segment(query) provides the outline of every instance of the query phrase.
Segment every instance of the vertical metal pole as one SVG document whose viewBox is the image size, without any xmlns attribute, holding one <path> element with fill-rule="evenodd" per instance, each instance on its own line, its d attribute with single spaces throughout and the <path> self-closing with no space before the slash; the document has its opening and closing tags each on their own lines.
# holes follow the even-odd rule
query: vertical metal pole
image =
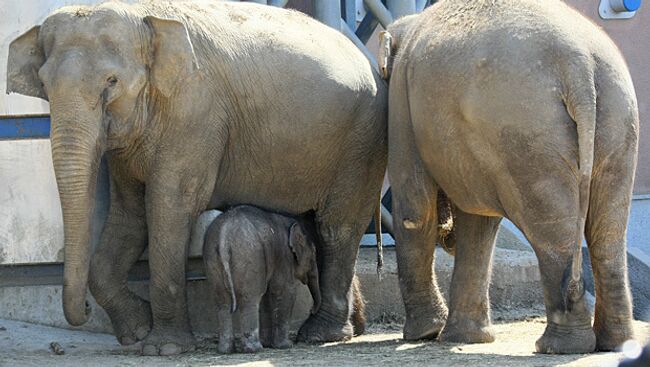
<svg viewBox="0 0 650 367">
<path fill-rule="evenodd" d="M 345 20 L 348 27 L 352 30 L 356 30 L 356 1 L 354 0 L 341 0 L 345 5 L 344 10 L 345 8 Z"/>
<path fill-rule="evenodd" d="M 387 0 L 387 6 L 390 12 L 392 13 L 393 19 L 399 19 L 397 18 L 407 15 L 416 13 L 416 0 Z"/>
<path fill-rule="evenodd" d="M 341 5 L 339 0 L 313 0 L 314 13 L 314 17 L 330 27 L 340 30 L 341 18 Z"/>
</svg>

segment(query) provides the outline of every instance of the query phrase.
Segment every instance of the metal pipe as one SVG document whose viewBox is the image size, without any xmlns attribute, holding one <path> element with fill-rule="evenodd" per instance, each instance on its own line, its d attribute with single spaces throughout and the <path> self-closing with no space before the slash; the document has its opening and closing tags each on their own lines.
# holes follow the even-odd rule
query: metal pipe
<svg viewBox="0 0 650 367">
<path fill-rule="evenodd" d="M 394 19 L 397 19 L 403 16 L 413 14 L 416 12 L 416 5 L 415 0 L 387 0 L 387 5 L 388 9 L 391 13 Z"/>
<path fill-rule="evenodd" d="M 338 30 L 340 29 L 341 17 L 341 5 L 339 0 L 313 0 L 313 5 L 314 17 L 323 23 L 329 26 Z"/>
<path fill-rule="evenodd" d="M 422 12 L 425 7 L 427 3 L 427 0 L 416 0 L 416 12 Z"/>
<path fill-rule="evenodd" d="M 385 28 L 391 23 L 393 22 L 393 18 L 391 14 L 386 7 L 382 4 L 380 0 L 364 0 L 364 3 L 368 9 L 372 12 L 379 21 L 381 25 Z"/>
<path fill-rule="evenodd" d="M 345 8 L 345 16 L 344 18 L 349 28 L 353 30 L 356 30 L 357 26 L 356 21 L 356 1 L 354 0 L 344 0 Z"/>
<path fill-rule="evenodd" d="M 273 6 L 280 7 L 285 7 L 288 2 L 288 0 L 268 0 L 268 4 Z"/>
<path fill-rule="evenodd" d="M 367 58 L 374 69 L 378 71 L 379 69 L 378 64 L 374 55 L 369 51 L 365 45 L 348 26 L 346 22 L 342 19 L 340 19 L 340 26 L 341 32 L 353 42 Z"/>
</svg>

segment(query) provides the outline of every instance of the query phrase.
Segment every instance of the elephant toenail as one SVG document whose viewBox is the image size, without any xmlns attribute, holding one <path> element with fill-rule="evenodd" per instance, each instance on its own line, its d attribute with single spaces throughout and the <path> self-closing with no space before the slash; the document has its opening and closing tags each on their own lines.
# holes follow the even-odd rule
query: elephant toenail
<svg viewBox="0 0 650 367">
<path fill-rule="evenodd" d="M 162 346 L 160 350 L 160 355 L 164 356 L 181 354 L 182 350 L 177 344 L 171 343 L 167 343 Z"/>
<path fill-rule="evenodd" d="M 135 341 L 132 337 L 126 336 L 121 338 L 120 343 L 123 345 L 131 345 L 135 343 Z"/>
<path fill-rule="evenodd" d="M 157 348 L 153 345 L 144 345 L 142 351 L 142 355 L 151 356 L 159 355 L 158 354 Z"/>
</svg>

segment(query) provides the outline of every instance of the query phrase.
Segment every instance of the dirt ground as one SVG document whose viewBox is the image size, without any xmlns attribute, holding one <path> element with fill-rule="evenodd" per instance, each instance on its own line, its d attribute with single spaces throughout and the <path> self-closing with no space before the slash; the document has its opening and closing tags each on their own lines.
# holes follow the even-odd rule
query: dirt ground
<svg viewBox="0 0 650 367">
<path fill-rule="evenodd" d="M 377 325 L 370 327 L 367 335 L 354 338 L 347 342 L 312 345 L 299 344 L 289 350 L 267 350 L 255 355 L 217 355 L 213 338 L 203 338 L 197 351 L 176 357 L 142 357 L 138 355 L 139 346 L 120 347 L 112 335 L 60 329 L 13 321 L 0 320 L 0 366 L 34 366 L 43 367 L 66 366 L 162 366 L 369 366 L 373 365 L 392 366 L 550 366 L 616 366 L 618 361 L 623 357 L 621 353 L 600 353 L 588 355 L 542 355 L 534 353 L 534 342 L 541 334 L 545 326 L 544 318 L 532 318 L 520 321 L 498 322 L 495 326 L 498 341 L 491 344 L 464 345 L 433 342 L 404 342 L 401 338 L 400 325 Z M 650 341 L 650 323 L 635 322 L 636 336 L 644 343 Z M 56 356 L 49 347 L 52 342 L 58 343 L 66 354 Z"/>
</svg>

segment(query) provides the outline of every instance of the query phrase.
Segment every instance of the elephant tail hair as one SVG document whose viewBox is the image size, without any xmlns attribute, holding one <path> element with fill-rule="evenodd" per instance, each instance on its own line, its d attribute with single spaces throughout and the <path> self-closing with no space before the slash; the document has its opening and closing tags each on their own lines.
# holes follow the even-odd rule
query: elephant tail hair
<svg viewBox="0 0 650 367">
<path fill-rule="evenodd" d="M 594 146 L 597 114 L 595 81 L 593 64 L 579 58 L 572 58 L 562 69 L 565 83 L 563 97 L 567 112 L 576 124 L 578 141 L 578 198 L 579 216 L 576 228 L 575 247 L 570 266 L 565 271 L 562 283 L 562 293 L 566 310 L 571 309 L 571 304 L 581 298 L 584 293 L 584 281 L 582 277 L 582 246 L 588 211 L 591 180 L 594 162 Z"/>
<path fill-rule="evenodd" d="M 230 267 L 230 262 L 231 254 L 229 248 L 222 249 L 220 258 L 225 275 L 223 279 L 225 287 L 229 290 L 231 297 L 231 313 L 235 312 L 237 308 L 237 302 L 233 284 L 232 275 Z"/>
</svg>

